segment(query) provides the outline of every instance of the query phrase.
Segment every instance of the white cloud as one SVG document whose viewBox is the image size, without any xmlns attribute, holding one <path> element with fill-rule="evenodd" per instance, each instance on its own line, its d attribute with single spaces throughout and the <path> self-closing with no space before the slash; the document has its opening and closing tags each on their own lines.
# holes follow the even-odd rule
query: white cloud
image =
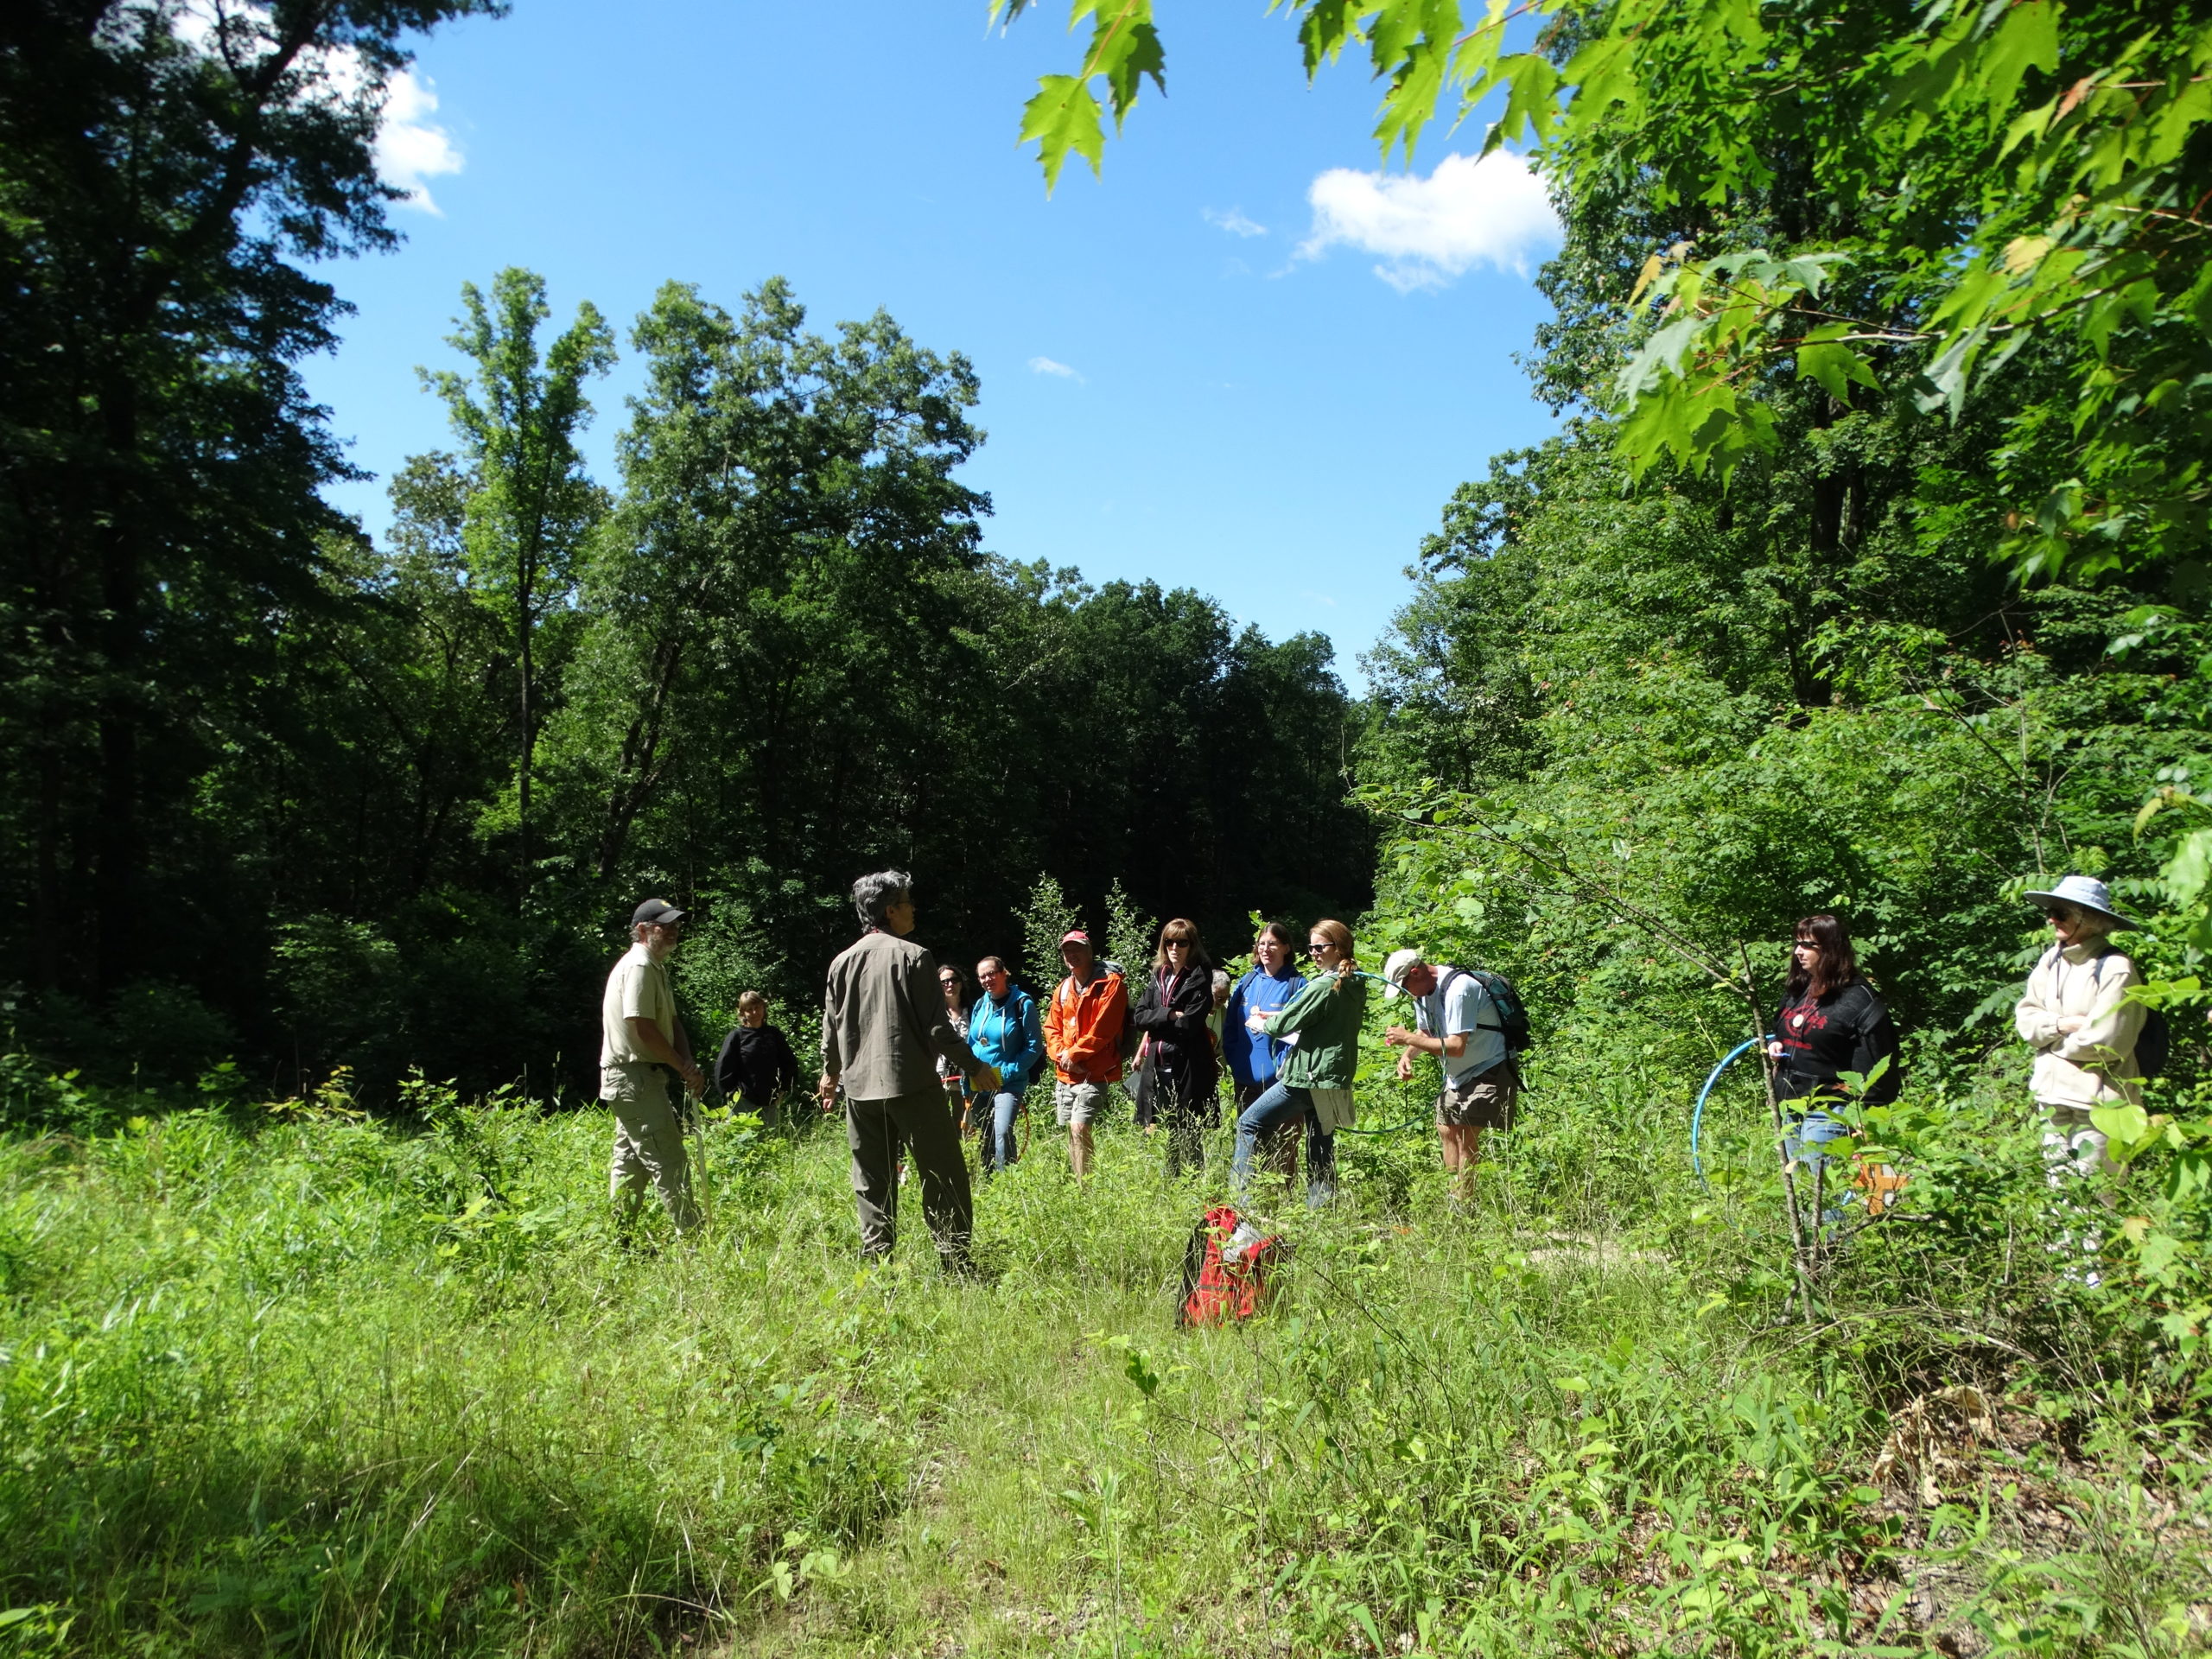
<svg viewBox="0 0 2212 1659">
<path fill-rule="evenodd" d="M 385 83 L 373 154 L 378 175 L 385 183 L 407 193 L 400 204 L 442 216 L 424 181 L 461 172 L 464 159 L 448 132 L 432 120 L 439 103 L 430 84 L 404 67 Z M 207 53 L 216 51 L 219 22 L 226 25 L 234 54 L 256 57 L 272 42 L 273 22 L 265 6 L 219 3 L 221 0 L 188 0 L 172 16 L 171 26 L 177 38 Z M 361 97 L 368 79 L 359 53 L 346 46 L 302 60 L 302 67 L 317 73 L 316 91 L 332 104 L 345 105 Z"/>
<path fill-rule="evenodd" d="M 464 160 L 448 131 L 430 119 L 438 108 L 438 99 L 428 80 L 418 80 L 410 70 L 403 69 L 390 81 L 374 150 L 379 174 L 385 182 L 409 193 L 404 204 L 442 216 L 424 181 L 429 178 L 461 172 Z"/>
<path fill-rule="evenodd" d="M 1085 377 L 1071 366 L 1044 356 L 1034 356 L 1028 359 L 1028 367 L 1035 373 L 1071 379 L 1079 384 L 1088 385 Z"/>
<path fill-rule="evenodd" d="M 1334 246 L 1346 245 L 1384 257 L 1375 274 L 1402 291 L 1445 286 L 1475 265 L 1485 264 L 1526 276 L 1533 257 L 1556 248 L 1562 232 L 1541 181 L 1522 157 L 1500 150 L 1478 159 L 1455 154 L 1444 158 L 1427 179 L 1334 168 L 1319 175 L 1307 192 L 1313 212 L 1313 228 L 1296 252 L 1302 258 L 1317 258 Z"/>
<path fill-rule="evenodd" d="M 1267 228 L 1246 216 L 1240 208 L 1232 208 L 1224 212 L 1209 208 L 1201 211 L 1205 220 L 1234 235 L 1243 238 L 1267 235 Z"/>
</svg>

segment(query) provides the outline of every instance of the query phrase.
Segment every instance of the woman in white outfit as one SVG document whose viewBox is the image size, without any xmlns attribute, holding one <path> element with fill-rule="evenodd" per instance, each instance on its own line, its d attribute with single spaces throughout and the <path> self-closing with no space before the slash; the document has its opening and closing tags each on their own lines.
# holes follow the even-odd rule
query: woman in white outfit
<svg viewBox="0 0 2212 1659">
<path fill-rule="evenodd" d="M 2144 1005 L 2127 1000 L 2127 991 L 2141 979 L 2131 960 L 2109 944 L 2112 931 L 2136 925 L 2114 910 L 2105 882 L 2069 874 L 2050 890 L 2024 895 L 2046 911 L 2055 939 L 2033 969 L 2016 1011 L 2016 1028 L 2036 1053 L 2031 1089 L 2045 1121 L 2044 1144 L 2053 1179 L 2114 1168 L 2107 1153 L 2107 1138 L 2091 1121 L 2094 1107 L 2140 1103 L 2136 1044 L 2146 1015 Z"/>
</svg>

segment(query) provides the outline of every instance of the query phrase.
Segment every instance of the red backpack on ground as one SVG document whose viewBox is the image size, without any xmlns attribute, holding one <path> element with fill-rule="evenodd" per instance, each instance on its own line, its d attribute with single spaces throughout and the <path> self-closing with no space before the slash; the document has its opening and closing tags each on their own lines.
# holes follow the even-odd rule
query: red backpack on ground
<svg viewBox="0 0 2212 1659">
<path fill-rule="evenodd" d="M 1186 1250 L 1176 1322 L 1179 1327 L 1219 1325 L 1245 1319 L 1266 1310 L 1274 1268 L 1289 1255 L 1289 1244 L 1279 1235 L 1261 1233 L 1241 1220 L 1236 1210 L 1225 1205 L 1209 1210 L 1191 1238 Z"/>
</svg>

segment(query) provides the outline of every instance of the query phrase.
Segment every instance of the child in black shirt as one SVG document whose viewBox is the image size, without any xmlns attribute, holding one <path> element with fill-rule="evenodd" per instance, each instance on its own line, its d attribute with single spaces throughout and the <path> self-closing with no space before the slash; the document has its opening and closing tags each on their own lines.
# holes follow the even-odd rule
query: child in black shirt
<svg viewBox="0 0 2212 1659">
<path fill-rule="evenodd" d="M 748 989 L 738 1000 L 739 1025 L 728 1033 L 719 1051 L 714 1077 L 734 1109 L 753 1112 L 766 1122 L 775 1120 L 782 1096 L 797 1086 L 798 1074 L 796 1058 L 784 1032 L 766 1021 L 767 1002 L 762 993 Z"/>
</svg>

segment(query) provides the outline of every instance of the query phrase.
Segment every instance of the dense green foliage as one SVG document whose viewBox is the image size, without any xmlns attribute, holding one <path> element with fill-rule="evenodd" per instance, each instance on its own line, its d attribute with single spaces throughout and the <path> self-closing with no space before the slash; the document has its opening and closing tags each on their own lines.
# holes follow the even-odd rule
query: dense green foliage
<svg viewBox="0 0 2212 1659">
<path fill-rule="evenodd" d="M 271 614 L 321 614 L 316 543 L 340 526 L 315 491 L 347 469 L 296 372 L 302 355 L 327 345 L 342 306 L 315 262 L 394 241 L 371 150 L 389 75 L 405 61 L 402 37 L 447 17 L 493 9 L 482 0 L 291 0 L 188 16 L 175 3 L 93 4 L 28 0 L 0 17 L 0 921 L 8 982 L 99 1000 L 183 978 L 210 985 L 251 968 L 254 875 L 232 853 L 228 804 L 209 810 L 216 776 L 252 777 L 233 757 L 256 741 L 282 642 Z M 281 780 L 259 780 L 257 793 L 285 799 Z"/>
<path fill-rule="evenodd" d="M 1632 432 L 1649 410 L 1616 404 L 1617 372 L 1649 327 L 1624 305 L 1650 256 L 1699 212 L 1701 247 L 1810 249 L 1847 192 L 1822 175 L 1824 130 L 1766 133 L 1758 173 L 1700 193 L 1681 185 L 1679 133 L 1653 106 L 1652 124 L 1605 128 L 1610 170 L 1559 162 L 1565 246 L 1540 279 L 1555 309 L 1532 368 L 1539 392 L 1573 417 L 1564 435 L 1462 489 L 1424 553 L 1419 595 L 1369 661 L 1378 707 L 1363 768 L 1369 804 L 1400 828 L 1383 854 L 1382 931 L 1493 960 L 1525 976 L 1577 1048 L 1656 1055 L 1692 1074 L 1772 1017 L 1794 918 L 1822 909 L 1842 914 L 1907 1035 L 1908 1098 L 1951 1089 L 2010 1047 L 2010 1003 L 2044 935 L 2018 893 L 2067 869 L 2105 875 L 2158 926 L 2127 939 L 2181 1029 L 2172 1081 L 2190 1084 L 2212 1058 L 2202 1039 L 2201 934 L 2177 857 L 2189 819 L 2139 816 L 2161 785 L 2178 806 L 2207 763 L 2202 601 L 2186 547 L 2141 542 L 2128 557 L 2018 563 L 1996 512 L 2023 427 L 2081 393 L 2069 348 L 2045 338 L 1956 418 L 1923 397 L 1924 358 L 1870 355 L 1845 385 L 1819 373 L 1772 379 L 1732 469 L 1639 456 Z M 2139 1247 L 2156 1274 L 2201 1255 L 2209 1236 L 2200 1198 L 2212 1125 L 2154 1096 L 2112 1121 L 2118 1142 L 2173 1161 L 2138 1170 Z M 2168 1281 L 2158 1315 L 2191 1351 L 2212 1303 L 2195 1269 Z M 1565 58 L 1624 20 L 1603 11 L 1554 33 L 1549 49 Z M 1671 39 L 1630 61 L 1656 78 L 1697 42 Z M 2191 346 L 2144 366 L 2185 372 Z M 1600 142 L 1578 126 L 1560 143 Z"/>
<path fill-rule="evenodd" d="M 985 549 L 986 499 L 957 480 L 979 443 L 973 369 L 911 340 L 887 315 L 816 334 L 785 284 L 767 281 L 734 313 L 671 283 L 628 334 L 649 372 L 619 435 L 619 480 L 589 479 L 576 447 L 619 340 L 590 304 L 556 331 L 537 275 L 512 269 L 463 292 L 452 356 L 424 371 L 454 443 L 416 456 L 391 483 L 394 528 L 378 546 L 316 496 L 346 468 L 296 372 L 345 308 L 313 261 L 392 244 L 369 148 L 404 35 L 478 4 L 290 3 L 228 11 L 219 32 L 175 3 L 78 6 L 38 0 L 0 23 L 0 441 L 10 486 L 0 494 L 0 988 L 24 1038 L 99 1077 L 191 1079 L 227 1056 L 294 1091 L 340 1064 L 380 1100 L 410 1065 L 482 1089 L 519 1077 L 588 1082 L 597 985 L 637 899 L 655 891 L 712 918 L 690 965 L 719 998 L 749 982 L 806 1005 L 853 925 L 842 893 L 863 869 L 912 868 L 931 942 L 957 958 L 1014 945 L 1016 906 L 1046 871 L 1096 921 L 1116 879 L 1141 908 L 1240 931 L 1249 908 L 1358 910 L 1369 895 L 1370 831 L 1342 797 L 1356 717 L 1319 635 L 1270 642 L 1199 594 L 1012 565 Z"/>
</svg>

